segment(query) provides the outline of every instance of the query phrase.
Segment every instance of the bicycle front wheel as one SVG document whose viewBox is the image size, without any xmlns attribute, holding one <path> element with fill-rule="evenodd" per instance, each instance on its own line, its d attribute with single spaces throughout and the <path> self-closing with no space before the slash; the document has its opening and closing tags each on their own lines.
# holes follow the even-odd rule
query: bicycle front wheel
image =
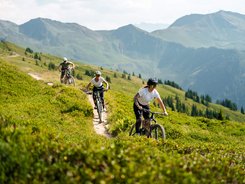
<svg viewBox="0 0 245 184">
<path fill-rule="evenodd" d="M 101 122 L 103 121 L 102 114 L 102 103 L 98 100 L 97 100 L 96 104 L 97 106 L 97 110 L 100 123 Z"/>
<path fill-rule="evenodd" d="M 158 124 L 155 124 L 151 125 L 150 137 L 155 139 L 158 140 L 165 140 L 166 138 L 165 130 L 164 127 Z"/>
<path fill-rule="evenodd" d="M 75 85 L 75 80 L 73 76 L 70 76 L 69 80 L 68 78 L 68 84 L 75 86 L 76 84 Z"/>
</svg>

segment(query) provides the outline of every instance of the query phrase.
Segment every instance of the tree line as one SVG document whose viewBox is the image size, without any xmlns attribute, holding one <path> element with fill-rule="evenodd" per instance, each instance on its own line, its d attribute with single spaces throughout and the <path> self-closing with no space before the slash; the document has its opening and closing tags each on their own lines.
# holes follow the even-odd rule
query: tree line
<svg viewBox="0 0 245 184">
<path fill-rule="evenodd" d="M 185 98 L 187 98 L 191 99 L 196 102 L 205 105 L 207 108 L 209 105 L 209 103 L 212 103 L 212 99 L 208 94 L 204 95 L 200 95 L 196 92 L 192 90 L 188 89 L 185 93 Z M 177 96 L 173 101 L 172 97 L 168 97 L 165 99 L 163 99 L 168 106 L 174 111 L 180 112 L 189 113 L 188 110 L 189 111 L 185 104 L 182 103 L 178 97 Z M 193 116 L 203 116 L 211 118 L 220 118 L 219 111 L 218 113 L 208 109 L 205 113 L 204 113 L 199 110 L 194 106 L 193 106 L 190 114 Z M 230 110 L 237 111 L 238 109 L 237 104 L 228 99 L 223 99 L 225 100 L 217 100 L 216 103 L 217 104 L 221 105 L 230 109 Z M 42 53 L 34 52 L 31 48 L 27 47 L 25 51 L 25 55 L 29 55 L 33 57 L 36 61 L 36 65 L 39 65 L 39 63 L 42 59 L 41 57 Z M 183 90 L 182 87 L 173 81 L 167 80 L 165 80 L 164 83 L 166 85 L 168 85 L 180 90 Z M 124 70 L 122 71 L 121 77 L 128 80 L 131 80 L 131 76 L 136 76 L 134 72 L 131 74 Z M 55 64 L 53 62 L 49 62 L 48 67 L 49 70 L 54 70 L 57 68 Z M 84 75 L 90 76 L 94 76 L 95 72 L 92 70 L 86 70 Z M 82 74 L 78 73 L 76 75 L 74 71 L 74 75 L 77 79 L 82 80 Z M 111 83 L 111 79 L 108 75 L 104 78 L 110 83 Z M 245 114 L 243 106 L 242 105 L 240 112 L 243 114 Z M 159 84 L 163 84 L 163 83 L 161 79 L 157 79 Z M 116 78 L 118 77 L 118 74 L 115 72 L 113 76 Z M 139 73 L 137 77 L 141 79 L 142 79 L 142 75 Z M 145 83 L 143 79 L 142 81 L 143 85 Z M 103 70 L 102 66 L 100 69 Z M 175 99 L 175 104 L 174 106 L 174 101 Z M 43 64 L 46 66 L 46 63 Z M 25 60 L 23 57 L 23 61 Z"/>
<path fill-rule="evenodd" d="M 165 104 L 173 111 L 180 112 L 180 113 L 184 113 L 191 116 L 200 116 L 205 117 L 211 119 L 216 119 L 220 120 L 229 119 L 229 118 L 227 115 L 225 118 L 222 112 L 222 111 L 217 112 L 217 111 L 209 109 L 207 106 L 205 110 L 198 109 L 196 105 L 194 103 L 191 108 L 190 110 L 187 105 L 185 103 L 181 102 L 180 98 L 176 95 L 175 97 L 169 96 L 165 98 L 162 99 Z"/>
</svg>

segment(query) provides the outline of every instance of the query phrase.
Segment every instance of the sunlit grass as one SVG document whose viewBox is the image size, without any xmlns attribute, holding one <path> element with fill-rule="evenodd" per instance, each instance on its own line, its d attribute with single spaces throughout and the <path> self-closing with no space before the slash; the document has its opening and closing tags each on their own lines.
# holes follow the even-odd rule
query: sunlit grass
<svg viewBox="0 0 245 184">
<path fill-rule="evenodd" d="M 226 120 L 221 121 L 199 117 L 192 117 L 182 113 L 173 112 L 168 108 L 169 116 L 165 117 L 157 116 L 157 122 L 165 127 L 167 138 L 164 143 L 142 137 L 129 137 L 128 132 L 135 119 L 133 111 L 133 97 L 140 87 L 144 85 L 141 79 L 132 76 L 132 80 L 123 79 L 120 72 L 113 71 L 96 66 L 79 65 L 76 71 L 82 74 L 83 80 L 77 80 L 77 87 L 68 87 L 59 83 L 59 71 L 48 71 L 47 66 L 36 65 L 34 58 L 28 57 L 23 61 L 24 54 L 23 49 L 16 48 L 21 57 L 8 57 L 7 51 L 0 61 L 0 156 L 1 160 L 0 167 L 0 183 L 141 183 L 244 183 L 244 158 L 245 124 Z M 108 115 L 109 131 L 114 137 L 110 139 L 96 134 L 92 123 L 93 113 L 92 108 L 88 101 L 87 97 L 80 89 L 87 85 L 91 77 L 84 75 L 86 70 L 101 70 L 103 75 L 111 78 L 111 89 L 105 93 L 105 98 L 108 108 Z M 159 85 L 158 89 L 162 97 L 170 95 L 174 97 L 176 93 L 184 101 L 184 92 L 165 85 Z M 41 62 L 51 61 L 58 65 L 59 58 L 46 55 Z M 29 76 L 27 72 L 33 72 L 39 74 L 43 80 L 38 81 Z M 162 111 L 157 107 L 151 104 L 153 111 Z M 190 106 L 194 103 L 189 99 L 185 101 Z M 49 86 L 45 83 L 54 82 L 54 86 Z M 117 78 L 113 77 L 115 72 L 117 73 Z M 15 45 L 10 47 L 15 50 Z"/>
</svg>

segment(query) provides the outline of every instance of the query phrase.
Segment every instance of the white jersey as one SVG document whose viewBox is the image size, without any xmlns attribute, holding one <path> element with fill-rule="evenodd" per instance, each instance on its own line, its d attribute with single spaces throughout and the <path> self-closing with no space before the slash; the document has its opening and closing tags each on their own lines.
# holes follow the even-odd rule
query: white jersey
<svg viewBox="0 0 245 184">
<path fill-rule="evenodd" d="M 104 81 L 105 83 L 105 79 L 103 77 L 99 77 L 99 79 L 96 83 L 95 78 L 95 77 L 90 81 L 96 88 L 97 86 L 97 88 L 102 86 L 103 84 Z"/>
<path fill-rule="evenodd" d="M 156 98 L 160 98 L 160 96 L 157 90 L 155 89 L 151 92 L 148 91 L 148 88 L 141 88 L 138 92 L 138 93 L 140 97 L 138 98 L 138 102 L 142 105 L 148 105 L 152 99 Z"/>
</svg>

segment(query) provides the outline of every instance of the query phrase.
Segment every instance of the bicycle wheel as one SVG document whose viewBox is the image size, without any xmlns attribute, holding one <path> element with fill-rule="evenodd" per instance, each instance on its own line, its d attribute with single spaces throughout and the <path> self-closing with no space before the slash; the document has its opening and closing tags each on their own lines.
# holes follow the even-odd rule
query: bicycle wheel
<svg viewBox="0 0 245 184">
<path fill-rule="evenodd" d="M 98 113 L 99 120 L 101 123 L 103 119 L 102 116 L 102 103 L 98 100 L 96 100 L 97 111 Z"/>
<path fill-rule="evenodd" d="M 155 139 L 158 140 L 164 140 L 166 137 L 165 131 L 164 127 L 158 124 L 155 124 L 151 125 L 150 137 Z"/>
<path fill-rule="evenodd" d="M 130 130 L 129 135 L 130 136 L 132 136 L 136 134 L 136 124 L 133 124 Z"/>
<path fill-rule="evenodd" d="M 67 84 L 75 86 L 75 80 L 73 76 L 70 76 L 67 81 Z"/>
</svg>

